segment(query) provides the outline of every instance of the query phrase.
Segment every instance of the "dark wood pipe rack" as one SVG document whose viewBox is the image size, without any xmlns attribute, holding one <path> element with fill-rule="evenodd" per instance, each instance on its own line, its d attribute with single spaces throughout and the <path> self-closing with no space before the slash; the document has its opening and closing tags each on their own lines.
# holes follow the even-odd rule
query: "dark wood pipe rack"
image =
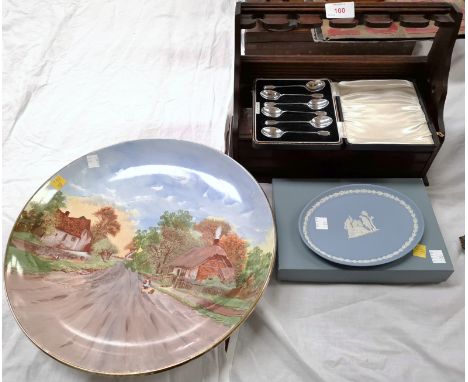
<svg viewBox="0 0 468 382">
<path fill-rule="evenodd" d="M 387 28 L 393 23 L 399 23 L 402 27 L 425 28 L 431 20 L 438 28 L 428 55 L 416 57 L 406 50 L 389 55 L 388 44 L 403 44 L 409 41 L 375 41 L 372 52 L 359 50 L 359 42 L 351 43 L 356 47 L 347 50 L 322 54 L 314 46 L 315 42 L 302 38 L 310 35 L 310 28 L 320 26 L 325 18 L 324 4 L 312 3 L 264 2 L 237 3 L 235 18 L 235 47 L 234 102 L 233 115 L 226 134 L 227 150 L 230 155 L 244 166 L 260 181 L 268 181 L 273 177 L 315 178 L 313 177 L 419 177 L 425 179 L 430 166 L 442 145 L 446 134 L 443 119 L 443 112 L 447 91 L 447 84 L 453 47 L 457 37 L 462 17 L 461 12 L 450 3 L 356 3 L 354 19 L 330 20 L 330 25 L 341 28 L 353 28 L 362 24 L 377 28 Z M 333 81 L 372 79 L 404 79 L 413 81 L 427 116 L 429 127 L 433 134 L 434 145 L 418 145 L 373 144 L 349 146 L 345 142 L 341 150 L 328 150 L 273 148 L 254 148 L 252 144 L 252 91 L 255 78 L 327 78 Z M 260 32 L 244 42 L 245 54 L 241 53 L 242 30 L 247 37 L 249 30 Z M 287 42 L 289 48 L 286 54 L 280 54 L 275 46 L 279 41 Z M 270 48 L 257 52 L 249 44 L 266 42 Z"/>
</svg>

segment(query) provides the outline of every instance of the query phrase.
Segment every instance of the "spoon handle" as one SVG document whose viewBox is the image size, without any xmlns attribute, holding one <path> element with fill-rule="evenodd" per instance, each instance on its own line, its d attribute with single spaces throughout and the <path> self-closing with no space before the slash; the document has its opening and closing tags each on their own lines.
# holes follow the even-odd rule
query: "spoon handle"
<svg viewBox="0 0 468 382">
<path fill-rule="evenodd" d="M 310 134 L 316 134 L 322 136 L 329 136 L 330 134 L 330 132 L 325 130 L 326 131 L 316 131 L 318 132 L 312 131 L 284 131 L 284 134 L 289 133 L 293 133 Z"/>
<path fill-rule="evenodd" d="M 312 122 L 309 120 L 307 121 L 285 121 L 283 122 L 292 123 L 306 123 L 310 124 Z"/>
<path fill-rule="evenodd" d="M 289 93 L 287 94 L 281 94 L 279 98 L 283 97 L 284 96 L 300 96 L 309 97 L 310 99 L 311 95 L 309 94 L 297 94 Z"/>
<path fill-rule="evenodd" d="M 294 103 L 282 102 L 284 103 L 276 102 L 265 102 L 265 106 L 269 106 L 284 105 L 306 105 L 307 107 L 307 103 Z"/>
<path fill-rule="evenodd" d="M 307 113 L 311 113 L 317 115 L 317 112 L 311 111 L 297 111 L 287 110 L 283 110 L 283 113 L 298 113 L 302 114 Z"/>
<path fill-rule="evenodd" d="M 267 120 L 265 123 L 266 126 L 272 126 L 283 123 L 289 124 L 290 123 L 300 123 L 305 124 L 303 123 L 310 124 L 311 124 L 311 121 L 281 121 L 271 120 Z"/>
<path fill-rule="evenodd" d="M 269 85 L 265 85 L 264 88 L 264 90 L 273 90 L 277 88 L 292 87 L 299 87 L 306 88 L 306 86 L 302 85 L 287 85 L 281 86 Z"/>
</svg>

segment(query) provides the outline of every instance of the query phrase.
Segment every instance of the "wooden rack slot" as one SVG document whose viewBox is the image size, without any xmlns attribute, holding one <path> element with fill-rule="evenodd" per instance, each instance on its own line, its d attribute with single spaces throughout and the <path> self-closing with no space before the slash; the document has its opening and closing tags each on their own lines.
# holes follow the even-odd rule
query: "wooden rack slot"
<svg viewBox="0 0 468 382">
<path fill-rule="evenodd" d="M 403 27 L 420 28 L 424 28 L 428 26 L 430 21 L 423 16 L 419 15 L 401 15 L 400 18 L 400 25 L 405 26 Z"/>
<path fill-rule="evenodd" d="M 357 26 L 358 24 L 358 20 L 353 18 L 350 18 L 346 19 L 331 19 L 329 22 L 330 26 L 334 28 L 353 28 Z"/>
<path fill-rule="evenodd" d="M 318 15 L 300 14 L 298 17 L 298 27 L 301 28 L 312 28 L 319 27 L 323 24 L 322 18 Z"/>
<path fill-rule="evenodd" d="M 372 28 L 390 28 L 393 22 L 392 18 L 387 15 L 365 15 L 364 19 L 365 21 L 365 25 Z"/>
</svg>

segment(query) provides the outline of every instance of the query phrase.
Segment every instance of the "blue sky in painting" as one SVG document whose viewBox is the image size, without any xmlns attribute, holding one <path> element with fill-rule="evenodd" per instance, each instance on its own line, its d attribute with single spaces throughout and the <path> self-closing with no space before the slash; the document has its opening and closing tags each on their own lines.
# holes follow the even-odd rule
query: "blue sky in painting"
<svg viewBox="0 0 468 382">
<path fill-rule="evenodd" d="M 96 152 L 99 158 L 100 167 L 88 168 L 86 157 L 80 158 L 59 172 L 68 182 L 62 191 L 67 195 L 87 197 L 99 204 L 109 204 L 130 212 L 138 227 L 143 229 L 157 225 L 159 218 L 165 210 L 174 211 L 181 209 L 189 211 L 197 222 L 209 216 L 221 218 L 229 222 L 240 235 L 249 240 L 251 245 L 261 244 L 265 241 L 267 233 L 272 230 L 273 223 L 265 197 L 249 175 L 228 158 L 214 151 L 192 143 L 170 140 L 144 140 L 119 144 Z"/>
</svg>

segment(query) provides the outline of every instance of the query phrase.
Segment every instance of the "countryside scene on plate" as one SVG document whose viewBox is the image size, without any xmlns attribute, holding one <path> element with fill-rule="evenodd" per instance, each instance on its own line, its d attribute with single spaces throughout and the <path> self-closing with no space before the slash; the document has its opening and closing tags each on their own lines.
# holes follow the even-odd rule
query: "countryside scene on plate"
<svg viewBox="0 0 468 382">
<path fill-rule="evenodd" d="M 128 341 L 142 341 L 150 347 L 163 344 L 164 356 L 155 349 L 140 357 L 142 365 L 162 358 L 161 365 L 178 360 L 215 341 L 241 320 L 253 305 L 264 287 L 273 257 L 273 226 L 257 230 L 257 238 L 248 238 L 227 218 L 212 215 L 201 217 L 200 211 L 207 211 L 205 207 L 170 209 L 178 200 L 178 206 L 187 204 L 175 195 L 162 196 L 166 203 L 153 208 L 154 199 L 144 195 L 133 195 L 126 203 L 120 202 L 115 190 L 97 196 L 59 176 L 41 189 L 22 212 L 15 225 L 8 247 L 6 263 L 6 280 L 10 301 L 18 318 L 27 331 L 36 333 L 50 350 L 55 350 L 65 358 L 76 357 L 77 348 L 90 347 L 97 351 L 128 356 L 129 351 L 118 345 Z M 106 367 L 100 362 L 88 354 L 83 354 L 83 364 L 89 369 Z M 240 216 L 234 202 L 222 197 L 235 222 Z M 199 197 L 219 209 L 209 188 Z M 167 185 L 161 183 L 150 187 L 153 194 L 162 191 Z M 253 209 L 241 213 L 245 221 L 252 220 Z M 129 208 L 133 199 L 140 203 L 137 208 Z M 108 365 L 111 371 L 121 371 L 120 366 Z M 71 344 L 69 337 L 71 331 L 75 335 Z"/>
</svg>

